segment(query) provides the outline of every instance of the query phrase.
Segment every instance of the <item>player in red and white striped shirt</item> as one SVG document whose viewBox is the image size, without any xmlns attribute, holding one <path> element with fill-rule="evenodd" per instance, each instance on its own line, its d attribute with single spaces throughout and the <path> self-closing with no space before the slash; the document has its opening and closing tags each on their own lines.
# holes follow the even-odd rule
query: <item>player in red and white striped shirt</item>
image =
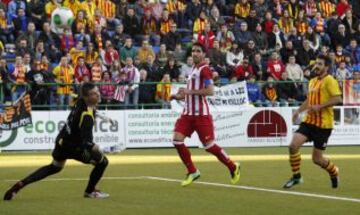
<svg viewBox="0 0 360 215">
<path fill-rule="evenodd" d="M 181 159 L 185 165 L 188 171 L 187 178 L 180 184 L 183 186 L 187 186 L 200 177 L 200 172 L 194 165 L 192 161 L 190 152 L 184 143 L 184 139 L 191 136 L 194 131 L 196 131 L 207 152 L 208 152 L 216 156 L 223 164 L 227 166 L 231 174 L 231 183 L 236 184 L 240 178 L 240 164 L 233 162 L 221 147 L 214 142 L 215 137 L 212 117 L 210 113 L 208 104 L 205 96 L 211 96 L 214 92 L 214 88 L 211 71 L 204 61 L 205 55 L 205 49 L 203 45 L 199 43 L 194 43 L 192 49 L 192 56 L 195 64 L 187 81 L 187 88 L 181 88 L 177 94 L 172 96 L 173 99 L 180 100 L 185 100 L 185 106 L 182 114 L 175 124 L 173 143 Z"/>
</svg>

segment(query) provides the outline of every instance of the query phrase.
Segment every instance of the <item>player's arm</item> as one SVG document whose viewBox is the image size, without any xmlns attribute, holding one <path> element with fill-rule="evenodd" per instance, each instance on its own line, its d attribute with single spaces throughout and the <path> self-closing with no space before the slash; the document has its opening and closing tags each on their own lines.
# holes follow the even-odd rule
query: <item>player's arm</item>
<svg viewBox="0 0 360 215">
<path fill-rule="evenodd" d="M 320 110 L 320 109 L 332 106 L 342 103 L 342 99 L 341 95 L 337 96 L 333 96 L 328 100 L 329 101 L 318 106 L 319 110 Z"/>
<path fill-rule="evenodd" d="M 80 122 L 80 134 L 82 142 L 82 147 L 87 148 L 85 149 L 90 149 L 94 146 L 93 139 L 93 135 L 92 131 L 94 123 L 94 118 L 91 114 L 85 113 L 83 111 Z"/>
</svg>

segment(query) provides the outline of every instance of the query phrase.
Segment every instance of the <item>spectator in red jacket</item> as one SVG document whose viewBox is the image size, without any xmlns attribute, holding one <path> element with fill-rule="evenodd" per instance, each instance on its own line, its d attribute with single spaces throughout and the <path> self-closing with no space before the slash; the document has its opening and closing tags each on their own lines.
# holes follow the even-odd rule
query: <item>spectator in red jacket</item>
<svg viewBox="0 0 360 215">
<path fill-rule="evenodd" d="M 201 32 L 198 36 L 198 42 L 205 46 L 206 52 L 210 49 L 213 48 L 213 44 L 215 39 L 215 35 L 213 31 L 212 32 L 210 23 L 207 23 L 205 26 L 204 31 Z"/>
<path fill-rule="evenodd" d="M 273 52 L 271 56 L 271 58 L 268 62 L 267 67 L 267 71 L 269 74 L 269 76 L 273 77 L 276 81 L 280 79 L 283 72 L 285 72 L 285 67 L 281 60 L 280 61 L 279 56 L 277 52 Z"/>
<path fill-rule="evenodd" d="M 249 63 L 249 59 L 246 57 L 244 57 L 244 58 L 241 65 L 237 66 L 234 72 L 234 76 L 232 80 L 233 81 L 239 81 L 248 80 L 250 77 L 254 75 L 253 69 L 251 64 Z"/>
</svg>

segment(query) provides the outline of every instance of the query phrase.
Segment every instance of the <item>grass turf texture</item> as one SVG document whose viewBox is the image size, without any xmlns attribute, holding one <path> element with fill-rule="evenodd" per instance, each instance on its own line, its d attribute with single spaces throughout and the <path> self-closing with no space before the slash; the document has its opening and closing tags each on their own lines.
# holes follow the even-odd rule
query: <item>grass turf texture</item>
<svg viewBox="0 0 360 215">
<path fill-rule="evenodd" d="M 82 195 L 87 183 L 87 179 L 92 167 L 69 161 L 62 172 L 47 179 L 70 179 L 65 181 L 43 181 L 32 184 L 20 192 L 13 201 L 9 202 L 0 201 L 0 214 L 97 214 L 154 214 L 158 215 L 193 214 L 249 214 L 253 215 L 262 214 L 297 214 L 306 215 L 327 214 L 348 215 L 360 213 L 360 203 L 336 200 L 323 199 L 315 197 L 298 196 L 260 191 L 239 189 L 228 187 L 222 187 L 200 184 L 193 184 L 183 189 L 178 182 L 151 180 L 144 178 L 131 179 L 123 178 L 102 180 L 98 187 L 111 195 L 109 199 L 103 200 L 84 199 Z M 340 187 L 335 190 L 330 187 L 330 181 L 326 172 L 313 164 L 310 158 L 311 148 L 302 148 L 303 159 L 301 168 L 305 183 L 295 187 L 291 191 L 360 199 L 360 147 L 329 147 L 326 152 L 340 168 Z M 291 175 L 289 164 L 287 160 L 287 148 L 239 148 L 237 149 L 227 149 L 228 154 L 240 161 L 242 165 L 242 177 L 239 185 L 280 190 L 283 184 Z M 104 177 L 126 177 L 153 176 L 174 179 L 183 179 L 186 172 L 177 155 L 175 149 L 159 149 L 155 150 L 128 150 L 120 154 L 109 155 L 110 164 Z M 20 179 L 42 165 L 48 164 L 51 160 L 50 153 L 1 153 L 0 158 L 0 188 L 1 196 L 14 182 L 7 179 Z M 211 182 L 223 184 L 230 184 L 230 178 L 228 170 L 202 149 L 191 149 L 194 161 L 201 172 L 200 182 Z"/>
</svg>

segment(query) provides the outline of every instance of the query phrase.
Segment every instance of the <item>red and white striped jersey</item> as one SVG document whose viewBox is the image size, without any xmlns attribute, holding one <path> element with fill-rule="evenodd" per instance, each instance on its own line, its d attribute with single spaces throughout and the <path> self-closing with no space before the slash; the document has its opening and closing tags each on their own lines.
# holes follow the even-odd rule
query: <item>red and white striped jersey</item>
<svg viewBox="0 0 360 215">
<path fill-rule="evenodd" d="M 186 95 L 185 98 L 185 102 L 184 109 L 182 114 L 185 115 L 197 116 L 210 115 L 210 113 L 208 103 L 206 99 L 206 96 L 194 95 Z M 199 90 L 205 88 L 205 80 L 209 81 L 210 80 L 212 84 L 212 74 L 208 65 L 201 63 L 201 64 L 192 68 L 192 71 L 187 80 L 187 89 L 192 90 Z"/>
</svg>

